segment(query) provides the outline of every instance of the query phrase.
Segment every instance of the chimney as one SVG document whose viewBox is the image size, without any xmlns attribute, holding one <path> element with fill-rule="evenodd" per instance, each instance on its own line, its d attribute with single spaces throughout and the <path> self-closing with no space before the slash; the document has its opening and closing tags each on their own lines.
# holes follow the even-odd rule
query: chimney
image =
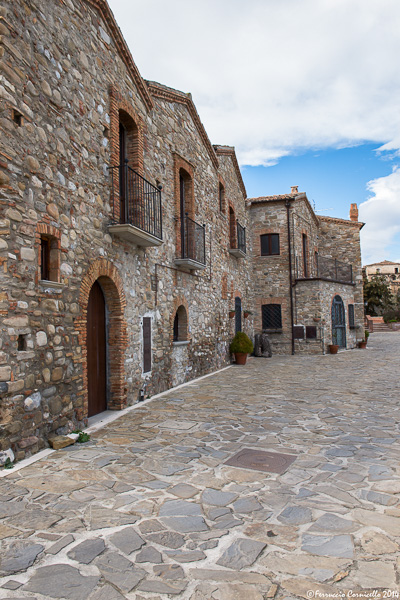
<svg viewBox="0 0 400 600">
<path fill-rule="evenodd" d="M 291 186 L 291 194 L 297 194 L 298 192 L 298 186 Z"/>
<path fill-rule="evenodd" d="M 357 204 L 351 204 L 350 207 L 350 220 L 358 222 L 358 211 Z"/>
</svg>

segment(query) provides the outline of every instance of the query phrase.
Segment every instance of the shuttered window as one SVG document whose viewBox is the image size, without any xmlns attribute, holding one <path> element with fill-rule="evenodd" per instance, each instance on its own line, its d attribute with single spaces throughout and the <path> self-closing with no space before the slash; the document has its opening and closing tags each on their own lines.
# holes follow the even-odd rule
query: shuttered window
<svg viewBox="0 0 400 600">
<path fill-rule="evenodd" d="M 147 372 L 151 371 L 151 317 L 144 317 L 143 320 L 143 371 Z"/>
<path fill-rule="evenodd" d="M 279 255 L 280 253 L 279 234 L 265 234 L 260 236 L 261 256 L 275 255 Z"/>
</svg>

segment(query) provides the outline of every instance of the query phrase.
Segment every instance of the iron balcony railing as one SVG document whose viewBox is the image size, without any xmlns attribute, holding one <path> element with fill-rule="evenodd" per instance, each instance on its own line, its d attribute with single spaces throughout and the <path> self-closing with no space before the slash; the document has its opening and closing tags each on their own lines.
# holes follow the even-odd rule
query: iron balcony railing
<svg viewBox="0 0 400 600">
<path fill-rule="evenodd" d="M 156 187 L 134 170 L 125 161 L 125 164 L 108 168 L 111 173 L 111 191 L 112 213 L 113 223 L 130 224 L 162 240 L 162 219 L 161 190 Z"/>
<path fill-rule="evenodd" d="M 186 214 L 181 223 L 181 247 L 182 259 L 190 259 L 204 265 L 206 264 L 205 255 L 205 225 L 201 225 L 189 218 L 187 214 Z"/>
<path fill-rule="evenodd" d="M 237 244 L 238 250 L 239 250 L 246 254 L 246 228 L 240 225 L 238 221 L 237 222 Z"/>
<path fill-rule="evenodd" d="M 353 274 L 352 265 L 339 261 L 336 259 L 316 255 L 315 262 L 312 269 L 308 266 L 309 273 L 304 274 L 304 270 L 303 261 L 296 256 L 296 277 L 299 279 L 312 279 L 319 278 L 338 282 L 349 283 L 353 283 Z"/>
</svg>

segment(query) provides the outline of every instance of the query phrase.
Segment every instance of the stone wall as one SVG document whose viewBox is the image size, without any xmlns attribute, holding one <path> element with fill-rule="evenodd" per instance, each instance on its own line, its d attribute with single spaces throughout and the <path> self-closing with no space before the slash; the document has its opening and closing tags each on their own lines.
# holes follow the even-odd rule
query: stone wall
<svg viewBox="0 0 400 600">
<path fill-rule="evenodd" d="M 88 300 L 93 282 L 100 282 L 108 310 L 108 407 L 117 409 L 135 402 L 144 384 L 147 396 L 221 367 L 230 361 L 228 346 L 234 330 L 228 315 L 238 294 L 246 307 L 250 280 L 247 257 L 238 259 L 229 254 L 229 226 L 227 214 L 219 209 L 219 182 L 224 179 L 225 195 L 242 224 L 246 227 L 245 192 L 233 148 L 213 149 L 189 95 L 142 80 L 105 2 L 68 1 L 51 3 L 51 10 L 43 11 L 43 2 L 4 2 L 1 11 L 2 58 L 1 107 L 0 121 L 2 144 L 0 164 L 1 202 L 1 363 L 0 367 L 1 415 L 0 443 L 3 450 L 13 447 L 17 460 L 46 446 L 49 434 L 65 432 L 85 424 L 88 412 L 86 331 Z M 163 242 L 159 247 L 142 247 L 110 234 L 108 227 L 115 218 L 109 167 L 118 164 L 118 118 L 128 126 L 128 157 L 131 165 L 152 184 L 162 186 Z M 180 251 L 176 222 L 176 156 L 193 167 L 193 219 L 205 225 L 206 269 L 196 271 L 176 267 L 175 260 Z M 188 344 L 180 348 L 174 347 L 172 328 L 177 307 L 187 305 Z M 143 371 L 143 317 L 151 317 L 151 371 Z M 41 247 L 43 236 L 50 241 L 50 280 L 41 281 Z M 244 324 L 252 336 L 251 319 Z"/>
</svg>

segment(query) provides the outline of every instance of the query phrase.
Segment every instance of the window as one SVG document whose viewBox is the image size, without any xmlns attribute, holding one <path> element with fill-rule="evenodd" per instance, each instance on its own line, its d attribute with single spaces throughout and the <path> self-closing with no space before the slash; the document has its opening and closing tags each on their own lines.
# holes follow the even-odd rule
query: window
<svg viewBox="0 0 400 600">
<path fill-rule="evenodd" d="M 394 268 L 394 273 L 397 274 L 399 273 L 399 269 L 397 268 L 398 267 Z"/>
<path fill-rule="evenodd" d="M 173 325 L 173 342 L 178 342 L 187 341 L 188 335 L 188 322 L 186 308 L 182 305 L 178 307 L 175 315 Z"/>
<path fill-rule="evenodd" d="M 275 304 L 268 304 L 266 305 L 262 305 L 262 329 L 282 329 L 281 305 Z"/>
<path fill-rule="evenodd" d="M 234 249 L 237 247 L 236 240 L 236 223 L 235 214 L 231 206 L 229 209 L 229 226 L 230 244 L 230 248 Z"/>
<path fill-rule="evenodd" d="M 308 269 L 307 250 L 307 245 L 308 247 L 307 239 L 307 235 L 303 233 L 302 238 L 303 258 L 303 275 L 306 279 L 308 276 Z"/>
<path fill-rule="evenodd" d="M 318 269 L 318 251 L 315 251 L 314 256 L 314 260 L 315 272 L 318 277 L 319 272 Z"/>
<path fill-rule="evenodd" d="M 43 237 L 42 235 L 40 240 L 41 250 L 41 280 L 45 280 L 50 281 L 50 238 Z"/>
<path fill-rule="evenodd" d="M 144 317 L 143 320 L 143 372 L 145 373 L 151 371 L 151 327 L 151 317 Z"/>
<path fill-rule="evenodd" d="M 260 236 L 261 256 L 275 255 L 279 255 L 280 251 L 279 234 L 265 234 Z"/>
<path fill-rule="evenodd" d="M 348 307 L 348 316 L 350 330 L 355 328 L 355 319 L 354 308 L 354 304 L 349 304 Z"/>
<path fill-rule="evenodd" d="M 219 209 L 221 212 L 225 212 L 225 190 L 224 186 L 220 181 L 219 186 Z"/>
<path fill-rule="evenodd" d="M 48 235 L 40 235 L 40 280 L 58 282 L 59 280 L 59 267 L 60 257 L 59 240 L 55 237 Z"/>
<path fill-rule="evenodd" d="M 22 114 L 18 111 L 14 109 L 13 108 L 12 114 L 12 118 L 15 124 L 19 127 L 21 127 L 23 124 L 23 118 Z"/>
<path fill-rule="evenodd" d="M 296 339 L 304 339 L 304 326 L 293 326 L 293 338 Z"/>
</svg>

